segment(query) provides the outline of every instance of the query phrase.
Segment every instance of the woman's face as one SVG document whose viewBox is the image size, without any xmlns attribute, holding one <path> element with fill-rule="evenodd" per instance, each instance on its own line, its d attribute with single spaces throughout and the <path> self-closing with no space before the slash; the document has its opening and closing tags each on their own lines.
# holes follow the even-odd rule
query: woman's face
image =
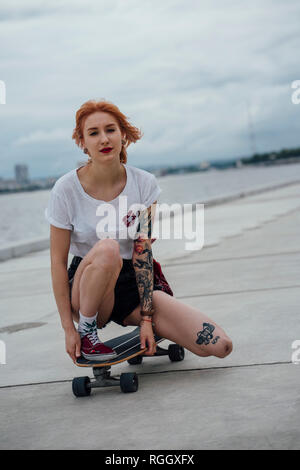
<svg viewBox="0 0 300 470">
<path fill-rule="evenodd" d="M 114 116 L 108 113 L 99 111 L 91 114 L 87 117 L 84 123 L 83 136 L 83 144 L 88 150 L 89 155 L 93 159 L 101 161 L 105 161 L 119 158 L 122 146 L 121 140 L 122 136 L 119 126 Z M 107 147 L 113 148 L 108 154 L 100 151 Z"/>
</svg>

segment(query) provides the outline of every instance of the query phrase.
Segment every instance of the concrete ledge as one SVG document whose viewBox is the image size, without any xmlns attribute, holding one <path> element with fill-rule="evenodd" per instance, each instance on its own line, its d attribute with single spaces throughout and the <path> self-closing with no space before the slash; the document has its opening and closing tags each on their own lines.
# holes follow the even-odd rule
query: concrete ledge
<svg viewBox="0 0 300 470">
<path fill-rule="evenodd" d="M 6 245 L 0 249 L 0 261 L 4 261 L 13 258 L 17 257 L 21 257 L 25 255 L 33 252 L 40 251 L 50 248 L 50 242 L 49 238 L 44 238 L 36 237 L 27 240 Z"/>
<path fill-rule="evenodd" d="M 205 201 L 204 202 L 206 208 L 211 207 L 222 204 L 232 201 L 247 197 L 249 196 L 256 195 L 270 191 L 272 191 L 293 185 L 300 184 L 300 179 L 292 181 L 268 186 L 264 186 L 258 187 L 254 189 L 233 194 L 216 198 L 212 198 Z"/>
</svg>

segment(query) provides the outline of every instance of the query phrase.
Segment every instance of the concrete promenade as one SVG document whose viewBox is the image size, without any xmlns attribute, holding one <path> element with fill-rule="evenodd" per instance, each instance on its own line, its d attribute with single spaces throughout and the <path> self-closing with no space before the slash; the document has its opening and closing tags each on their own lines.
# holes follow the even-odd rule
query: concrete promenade
<svg viewBox="0 0 300 470">
<path fill-rule="evenodd" d="M 123 394 L 118 387 L 93 390 L 90 398 L 74 398 L 70 385 L 73 377 L 92 374 L 91 368 L 84 371 L 76 367 L 65 353 L 64 338 L 51 287 L 49 249 L 0 263 L 0 339 L 6 344 L 6 365 L 0 365 L 0 449 L 200 449 L 300 449 L 300 246 L 300 183 L 208 208 L 205 212 L 205 245 L 202 250 L 186 252 L 182 240 L 158 240 L 153 246 L 154 257 L 162 264 L 163 270 L 178 299 L 199 309 L 223 327 L 233 341 L 234 351 L 226 358 L 200 358 L 187 351 L 184 362 L 171 363 L 167 357 L 145 359 L 142 365 L 130 366 L 126 363 L 112 369 L 113 373 L 136 371 L 139 375 L 139 389 L 137 393 Z M 99 335 L 104 340 L 132 329 L 110 324 Z M 291 345 L 299 339 L 298 353 Z M 298 358 L 299 364 L 292 363 Z"/>
</svg>

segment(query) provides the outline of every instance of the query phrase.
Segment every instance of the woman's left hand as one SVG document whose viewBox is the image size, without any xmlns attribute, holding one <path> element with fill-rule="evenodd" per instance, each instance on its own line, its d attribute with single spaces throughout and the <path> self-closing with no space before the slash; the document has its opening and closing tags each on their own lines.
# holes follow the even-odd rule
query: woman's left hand
<svg viewBox="0 0 300 470">
<path fill-rule="evenodd" d="M 141 349 L 148 348 L 146 352 L 143 354 L 148 355 L 150 356 L 156 353 L 156 345 L 153 332 L 152 325 L 150 322 L 142 322 L 141 324 L 140 331 Z"/>
</svg>

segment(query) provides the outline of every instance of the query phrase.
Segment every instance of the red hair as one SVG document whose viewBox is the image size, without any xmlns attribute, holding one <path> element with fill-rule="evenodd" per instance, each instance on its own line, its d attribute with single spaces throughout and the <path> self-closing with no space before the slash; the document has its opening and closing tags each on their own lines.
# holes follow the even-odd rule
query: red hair
<svg viewBox="0 0 300 470">
<path fill-rule="evenodd" d="M 142 137 L 142 134 L 140 130 L 130 124 L 127 117 L 121 112 L 117 106 L 110 102 L 105 100 L 99 101 L 93 100 L 89 100 L 82 105 L 76 112 L 76 126 L 73 131 L 72 138 L 80 148 L 83 148 L 82 142 L 83 134 L 83 130 L 85 119 L 91 114 L 98 111 L 109 113 L 116 119 L 122 134 L 125 134 L 125 145 L 123 145 L 120 154 L 120 162 L 127 163 L 127 153 L 126 149 L 132 142 L 134 143 Z"/>
</svg>

